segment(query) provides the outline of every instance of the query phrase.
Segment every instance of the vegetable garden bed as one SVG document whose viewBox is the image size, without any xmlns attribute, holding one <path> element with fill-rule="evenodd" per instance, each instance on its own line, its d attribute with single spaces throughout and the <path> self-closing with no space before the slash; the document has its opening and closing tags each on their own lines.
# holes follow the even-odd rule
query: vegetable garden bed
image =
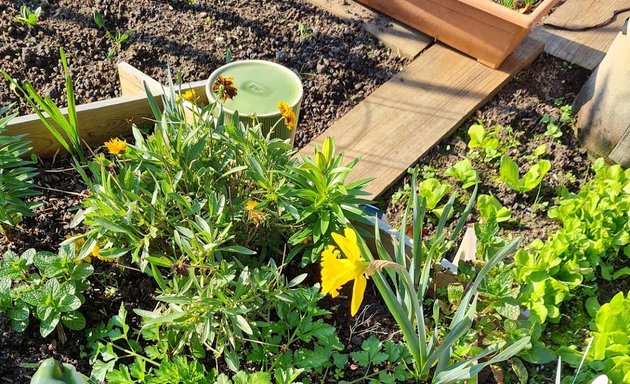
<svg viewBox="0 0 630 384">
<path fill-rule="evenodd" d="M 73 281 L 78 293 L 88 274 L 89 288 L 77 295 L 88 331 L 72 330 L 73 318 L 52 329 L 32 316 L 25 332 L 15 332 L 17 308 L 0 285 L 0 310 L 7 306 L 15 312 L 0 315 L 0 376 L 6 382 L 28 382 L 38 361 L 51 356 L 76 365 L 79 371 L 112 382 L 228 382 L 227 375 L 237 382 L 426 382 L 443 367 L 418 364 L 422 359 L 406 348 L 398 319 L 393 317 L 377 270 L 388 266 L 371 264 L 353 277 L 356 283 L 345 285 L 336 299 L 319 297 L 320 254 L 330 258 L 320 274 L 333 280 L 348 270 L 329 268 L 342 263 L 327 246 L 334 245 L 350 260 L 356 246 L 339 215 L 359 221 L 360 183 L 342 189 L 338 178 L 326 179 L 334 193 L 322 195 L 314 176 L 340 172 L 341 159 L 333 153 L 333 143 L 327 141 L 312 163 L 289 159 L 288 147 L 259 138 L 255 130 L 236 131 L 231 123 L 192 122 L 178 113 L 182 95 L 168 101 L 158 133 L 136 131 L 126 144 L 111 145 L 90 157 L 94 185 L 89 188 L 65 156 L 39 164 L 35 182 L 43 194 L 30 200 L 45 203 L 16 227 L 12 244 L 4 239 L 1 250 L 14 249 L 19 255 L 3 255 L 0 281 L 18 282 L 14 287 L 37 286 L 39 279 Z M 425 247 L 452 259 L 461 235 L 443 247 L 437 217 L 444 214 L 448 236 L 457 231 L 456 224 L 477 225 L 480 263 L 460 264 L 459 277 L 448 276 L 446 285 L 432 285 L 424 304 L 427 329 L 432 330 L 436 307 L 442 319 L 458 316 L 454 309 L 470 304 L 460 296 L 486 263 L 513 237 L 523 238 L 515 262 L 501 263 L 488 271 L 471 328 L 452 348 L 450 363 L 473 357 L 498 340 L 514 346 L 529 341 L 532 347 L 479 373 L 479 382 L 524 382 L 526 374 L 532 382 L 553 382 L 557 351 L 566 359 L 565 376 L 572 374 L 591 335 L 606 341 L 602 323 L 623 317 L 623 298 L 615 297 L 615 308 L 597 306 L 628 290 L 628 207 L 630 203 L 630 175 L 611 172 L 597 162 L 600 182 L 594 181 L 591 165 L 572 137 L 570 103 L 588 75 L 585 71 L 544 55 L 500 92 L 453 136 L 422 160 L 419 174 L 420 194 L 426 198 L 427 217 L 407 233 L 425 236 Z M 266 21 L 264 12 L 248 21 L 249 32 L 269 27 L 272 48 L 286 37 L 293 44 L 285 64 L 302 69 L 307 91 L 299 147 L 403 63 L 367 37 L 308 6 L 263 2 L 274 15 L 286 15 L 286 21 Z M 181 3 L 113 2 L 99 8 L 118 28 L 141 28 L 136 9 L 155 9 L 195 20 L 193 30 L 216 27 L 232 43 L 245 34 L 242 18 L 259 12 L 243 2 L 226 2 L 221 9 Z M 567 270 L 528 265 L 525 260 L 539 257 L 539 249 L 528 245 L 535 239 L 567 239 L 569 210 L 551 209 L 556 203 L 573 204 L 581 187 L 589 200 L 609 192 L 610 206 L 593 207 L 579 243 L 591 247 L 557 255 L 561 267 L 577 261 L 583 269 L 567 278 Z M 626 364 L 623 353 L 608 355 L 606 342 L 597 341 L 578 382 L 586 382 L 602 369 L 615 379 L 624 375 L 610 363 Z M 402 223 L 402 207 L 413 201 L 403 183 L 386 194 L 380 203 L 395 227 Z M 260 55 L 283 62 L 281 53 L 266 50 L 262 34 L 255 34 L 231 54 Z M 531 180 L 508 177 L 509 158 L 515 160 L 516 173 L 525 174 L 535 164 L 549 163 L 549 172 Z M 55 254 L 23 255 L 24 265 L 13 261 L 28 248 L 57 252 L 66 236 L 88 233 L 86 237 Z M 192 65 L 194 76 L 212 71 L 208 53 L 173 66 L 175 70 Z M 139 33 L 117 55 L 138 55 L 155 41 Z M 481 199 L 468 219 L 463 212 L 476 178 L 464 159 L 477 170 Z M 4 21 L 10 39 L 34 41 L 34 34 Z M 202 155 L 192 147 L 204 139 L 204 128 L 214 133 Z M 130 62 L 153 74 L 163 72 L 146 59 Z M 439 210 L 454 190 L 453 217 Z M 558 290 L 560 301 L 545 287 L 542 297 L 536 296 L 540 280 Z M 86 208 L 82 225 L 70 225 L 80 205 Z M 443 319 L 435 342 L 444 343 L 449 327 Z M 0 64 L 15 68 L 21 65 L 12 52 Z M 91 7 L 86 7 L 75 20 L 90 24 Z M 191 288 L 212 301 L 190 304 L 197 296 L 185 293 Z M 357 291 L 364 274 L 371 274 L 364 297 Z M 322 291 L 335 294 L 338 282 L 323 281 Z M 110 47 L 104 38 L 94 50 L 103 56 Z M 45 305 L 24 293 L 24 305 Z M 313 193 L 327 201 L 322 209 L 311 200 Z M 437 264 L 431 268 L 440 282 L 445 273 Z M 358 249 L 367 264 L 368 252 L 359 240 Z M 223 60 L 224 49 L 216 49 L 215 65 Z M 183 135 L 180 126 L 195 128 L 193 136 Z M 201 162 L 221 170 L 214 177 Z M 100 58 L 102 66 L 113 72 L 113 63 Z M 316 51 L 335 58 L 313 60 Z M 369 57 L 381 59 L 377 65 L 363 64 Z M 81 72 L 73 67 L 74 80 L 81 84 Z M 72 14 L 68 9 L 60 9 L 55 17 Z M 223 239 L 214 226 L 230 234 Z M 203 330 L 206 313 L 214 313 Z M 66 260 L 51 267 L 50 260 Z M 366 45 L 351 48 L 360 39 Z M 602 252 L 594 259 L 592 248 Z"/>
</svg>

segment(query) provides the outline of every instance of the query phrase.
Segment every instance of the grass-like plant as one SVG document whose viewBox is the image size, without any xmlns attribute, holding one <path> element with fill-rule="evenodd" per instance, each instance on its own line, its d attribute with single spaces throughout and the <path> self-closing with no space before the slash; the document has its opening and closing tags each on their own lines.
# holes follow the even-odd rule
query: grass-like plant
<svg viewBox="0 0 630 384">
<path fill-rule="evenodd" d="M 418 379 L 427 380 L 432 373 L 432 383 L 445 383 L 466 380 L 473 377 L 485 367 L 510 358 L 529 345 L 529 337 L 525 337 L 506 347 L 504 342 L 493 343 L 478 353 L 466 359 L 454 360 L 453 348 L 470 330 L 475 318 L 479 286 L 489 271 L 516 249 L 519 241 L 515 239 L 500 250 L 479 270 L 474 280 L 467 288 L 448 325 L 443 327 L 444 321 L 440 319 L 440 307 L 438 301 L 434 302 L 432 313 L 433 326 L 427 319 L 424 307 L 430 284 L 431 272 L 460 232 L 475 202 L 475 191 L 450 237 L 443 230 L 455 198 L 454 194 L 445 207 L 434 235 L 424 242 L 422 238 L 422 231 L 426 208 L 426 199 L 419 197 L 416 187 L 417 172 L 413 172 L 412 179 L 413 243 L 409 251 L 406 242 L 401 240 L 392 255 L 387 251 L 380 238 L 380 229 L 375 224 L 376 244 L 378 258 L 374 257 L 367 246 L 352 229 L 346 229 L 345 235 L 333 234 L 334 239 L 341 252 L 331 245 L 322 254 L 322 292 L 337 296 L 339 288 L 348 281 L 355 279 L 350 313 L 355 314 L 360 306 L 366 286 L 366 276 L 371 276 L 377 288 L 401 330 L 413 359 L 413 371 Z M 409 207 L 404 215 L 401 233 L 405 233 L 405 224 L 409 211 Z M 342 251 L 346 258 L 337 258 Z M 426 333 L 432 327 L 432 332 Z"/>
<path fill-rule="evenodd" d="M 64 111 L 59 108 L 49 96 L 42 97 L 27 80 L 21 86 L 19 82 L 4 71 L 0 71 L 5 78 L 10 84 L 10 88 L 24 101 L 31 107 L 38 116 L 42 123 L 59 143 L 72 157 L 75 164 L 75 168 L 80 169 L 82 164 L 86 164 L 86 159 L 82 148 L 78 123 L 73 84 L 66 57 L 64 50 L 60 47 L 60 54 L 61 62 L 64 74 L 66 95 L 68 102 L 68 108 Z"/>
<path fill-rule="evenodd" d="M 35 160 L 25 158 L 29 151 L 28 142 L 22 140 L 25 135 L 11 136 L 3 134 L 8 123 L 16 115 L 10 115 L 0 119 L 0 228 L 10 240 L 13 227 L 21 221 L 23 217 L 31 216 L 35 208 L 41 205 L 40 203 L 24 201 L 26 198 L 38 195 L 39 193 L 33 184 L 33 179 L 37 174 L 37 170 L 34 166 Z M 4 115 L 12 106 L 0 109 L 0 116 Z"/>
</svg>

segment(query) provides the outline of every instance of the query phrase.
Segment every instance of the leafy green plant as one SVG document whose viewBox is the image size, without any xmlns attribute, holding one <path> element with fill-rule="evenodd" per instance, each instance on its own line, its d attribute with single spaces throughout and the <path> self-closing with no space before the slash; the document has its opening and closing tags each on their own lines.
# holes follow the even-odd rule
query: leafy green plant
<svg viewBox="0 0 630 384">
<path fill-rule="evenodd" d="M 541 121 L 544 124 L 546 124 L 546 130 L 544 133 L 545 136 L 553 137 L 554 138 L 558 138 L 562 137 L 563 133 L 559 126 L 556 123 L 553 118 L 549 115 L 544 115 Z"/>
<path fill-rule="evenodd" d="M 41 203 L 24 201 L 25 199 L 39 194 L 33 184 L 33 179 L 37 174 L 35 163 L 35 159 L 28 160 L 24 158 L 30 150 L 27 142 L 23 141 L 25 135 L 9 136 L 3 134 L 8 123 L 16 115 L 10 115 L 0 119 L 0 229 L 11 241 L 12 228 L 21 221 L 23 217 L 31 216 L 34 209 L 41 205 Z M 12 106 L 0 109 L 0 116 L 4 115 Z"/>
<path fill-rule="evenodd" d="M 29 323 L 29 318 L 31 314 L 40 321 L 40 333 L 44 338 L 57 329 L 63 340 L 63 331 L 61 324 L 72 330 L 79 330 L 85 327 L 85 318 L 78 310 L 85 300 L 82 294 L 89 286 L 87 279 L 93 272 L 93 267 L 87 263 L 75 264 L 75 251 L 73 246 L 65 246 L 60 248 L 59 253 L 40 252 L 30 249 L 19 255 L 9 251 L 5 253 L 0 261 L 0 312 L 6 312 L 11 321 L 12 327 L 15 331 L 24 331 Z"/>
<path fill-rule="evenodd" d="M 467 158 L 460 161 L 446 170 L 445 172 L 445 176 L 452 177 L 458 180 L 462 183 L 462 188 L 466 189 L 474 185 L 478 182 L 478 175 L 477 171 L 473 167 L 471 161 Z"/>
<path fill-rule="evenodd" d="M 298 31 L 299 35 L 302 40 L 307 40 L 313 37 L 313 33 L 311 29 L 312 28 L 309 28 L 308 24 L 301 22 L 298 25 Z"/>
<path fill-rule="evenodd" d="M 40 7 L 36 8 L 33 12 L 27 5 L 22 5 L 20 8 L 20 16 L 15 18 L 14 20 L 16 23 L 24 25 L 30 29 L 32 29 L 36 27 L 42 12 L 42 8 Z"/>
<path fill-rule="evenodd" d="M 477 207 L 481 216 L 484 221 L 488 221 L 492 217 L 498 222 L 505 222 L 511 218 L 511 210 L 503 206 L 493 195 L 488 195 L 482 194 L 477 197 Z"/>
<path fill-rule="evenodd" d="M 334 141 L 328 138 L 316 152 L 314 160 L 293 158 L 291 146 L 287 142 L 262 136 L 260 125 L 246 126 L 239 122 L 238 115 L 228 120 L 211 104 L 192 117 L 186 117 L 172 86 L 162 113 L 151 96 L 154 113 L 158 123 L 154 132 L 146 135 L 134 128 L 134 144 L 119 144 L 113 157 L 97 156 L 89 168 L 95 179 L 91 195 L 84 202 L 84 209 L 77 214 L 74 224 L 84 223 L 90 226 L 82 254 L 86 256 L 97 241 L 104 245 L 101 254 L 115 258 L 130 253 L 132 261 L 145 269 L 151 263 L 162 268 L 173 268 L 182 264 L 196 266 L 206 265 L 231 254 L 290 260 L 300 253 L 304 264 L 315 260 L 332 232 L 351 220 L 359 220 L 365 215 L 358 206 L 368 201 L 361 198 L 366 180 L 346 184 L 345 180 L 356 162 L 343 165 L 343 156 L 334 154 Z M 283 248 L 288 238 L 290 247 L 285 255 Z M 215 121 L 212 112 L 220 114 Z"/>
<path fill-rule="evenodd" d="M 372 384 L 392 384 L 409 380 L 413 378 L 406 366 L 410 361 L 410 354 L 404 344 L 395 343 L 389 340 L 382 342 L 373 335 L 362 342 L 360 351 L 351 352 L 350 356 L 356 365 L 364 369 L 364 376 L 354 380 Z M 341 380 L 340 384 L 348 383 L 347 381 Z"/>
<path fill-rule="evenodd" d="M 130 35 L 133 31 L 128 29 L 125 33 L 117 28 L 113 33 L 106 28 L 104 18 L 102 14 L 96 11 L 95 11 L 93 15 L 94 21 L 98 28 L 103 29 L 107 38 L 111 43 L 110 47 L 107 54 L 107 58 L 111 59 L 118 54 L 121 49 L 123 44 L 129 39 Z"/>
<path fill-rule="evenodd" d="M 568 104 L 560 106 L 561 114 L 559 121 L 562 123 L 567 124 L 568 124 L 572 123 L 573 119 L 573 114 L 572 105 Z"/>
<path fill-rule="evenodd" d="M 590 368 L 606 374 L 613 383 L 630 383 L 630 347 L 628 343 L 630 339 L 630 329 L 628 325 L 630 321 L 630 293 L 624 296 L 624 292 L 620 292 L 612 298 L 610 302 L 601 306 L 596 315 L 593 330 L 593 335 L 594 339 L 592 348 L 587 357 L 588 364 Z"/>
<path fill-rule="evenodd" d="M 502 156 L 500 161 L 499 178 L 511 189 L 523 193 L 528 192 L 540 185 L 544 177 L 551 168 L 551 163 L 547 160 L 541 160 L 531 166 L 527 172 L 521 177 L 519 171 L 518 165 L 510 158 L 506 156 Z"/>
<path fill-rule="evenodd" d="M 559 305 L 571 296 L 571 292 L 581 286 L 585 280 L 590 282 L 597 274 L 608 280 L 615 279 L 613 262 L 630 257 L 630 170 L 623 170 L 619 165 L 607 166 L 599 160 L 595 164 L 596 176 L 583 186 L 578 194 L 566 193 L 558 199 L 558 204 L 549 210 L 548 216 L 559 220 L 562 226 L 545 241 L 535 240 L 524 249 L 518 251 L 515 257 L 517 281 L 524 285 L 519 299 L 527 305 L 535 319 L 541 323 L 547 320 L 558 321 L 560 314 Z"/>
<path fill-rule="evenodd" d="M 450 184 L 440 182 L 438 179 L 430 178 L 419 183 L 417 189 L 419 195 L 425 199 L 426 209 L 432 212 L 438 217 L 440 217 L 444 211 L 446 205 L 438 205 L 448 193 L 452 187 Z"/>
<path fill-rule="evenodd" d="M 628 320 L 630 316 L 630 293 L 618 292 L 610 301 L 597 309 L 591 326 L 592 336 L 582 353 L 575 346 L 569 347 L 560 347 L 559 352 L 561 358 L 570 364 L 578 368 L 573 382 L 585 382 L 591 380 L 596 376 L 604 374 L 613 383 L 630 383 L 630 347 L 628 343 L 630 332 L 628 328 Z M 582 367 L 587 368 L 580 373 Z"/>
<path fill-rule="evenodd" d="M 287 169 L 284 174 L 292 183 L 289 188 L 283 189 L 283 194 L 296 200 L 294 206 L 301 212 L 299 222 L 303 224 L 303 229 L 295 234 L 289 239 L 289 243 L 297 246 L 289 255 L 289 259 L 299 252 L 303 252 L 302 264 L 314 263 L 319 257 L 332 232 L 339 231 L 351 222 L 365 222 L 365 214 L 358 206 L 372 202 L 361 197 L 369 194 L 363 189 L 370 180 L 364 179 L 346 184 L 346 180 L 357 163 L 356 159 L 344 165 L 344 156 L 335 154 L 334 138 L 325 138 L 321 150 L 316 146 L 313 160 L 306 157 L 301 157 L 301 164 Z M 301 244 L 308 239 L 313 239 L 305 244 Z"/>
<path fill-rule="evenodd" d="M 497 129 L 492 130 L 486 129 L 482 123 L 478 122 L 477 124 L 472 124 L 468 131 L 468 134 L 470 138 L 468 145 L 469 149 L 480 149 L 483 153 L 484 161 L 489 162 L 501 156 L 499 138 Z"/>
</svg>

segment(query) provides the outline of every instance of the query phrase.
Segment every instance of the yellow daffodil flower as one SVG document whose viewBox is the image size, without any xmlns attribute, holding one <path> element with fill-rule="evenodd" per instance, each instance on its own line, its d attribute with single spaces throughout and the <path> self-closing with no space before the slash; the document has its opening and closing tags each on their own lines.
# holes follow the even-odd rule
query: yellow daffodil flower
<svg viewBox="0 0 630 384">
<path fill-rule="evenodd" d="M 287 102 L 282 101 L 277 104 L 278 110 L 283 118 L 285 122 L 286 127 L 290 130 L 294 129 L 297 124 L 297 118 L 295 113 L 292 109 Z"/>
<path fill-rule="evenodd" d="M 127 146 L 126 141 L 118 139 L 119 138 L 112 138 L 112 139 L 104 143 L 105 146 L 108 150 L 110 154 L 117 155 L 126 150 Z"/>
<path fill-rule="evenodd" d="M 322 293 L 329 294 L 334 298 L 338 296 L 338 290 L 349 281 L 354 280 L 351 304 L 351 315 L 354 316 L 358 311 L 363 299 L 367 283 L 366 277 L 370 275 L 374 272 L 370 266 L 371 263 L 362 259 L 357 237 L 355 231 L 349 228 L 345 228 L 344 235 L 332 233 L 332 237 L 337 245 L 347 258 L 339 258 L 340 252 L 333 245 L 329 246 L 322 252 L 321 269 Z"/>
</svg>

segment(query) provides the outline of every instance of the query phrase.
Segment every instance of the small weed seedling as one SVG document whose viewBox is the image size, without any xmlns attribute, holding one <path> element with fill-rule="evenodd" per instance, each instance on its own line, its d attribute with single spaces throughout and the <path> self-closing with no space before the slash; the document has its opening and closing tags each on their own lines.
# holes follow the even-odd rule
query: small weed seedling
<svg viewBox="0 0 630 384">
<path fill-rule="evenodd" d="M 117 28 L 114 33 L 110 32 L 105 26 L 104 18 L 102 14 L 98 12 L 94 12 L 94 20 L 97 27 L 102 29 L 105 31 L 106 37 L 110 40 L 112 44 L 107 54 L 107 58 L 111 59 L 116 56 L 122 47 L 122 44 L 127 41 L 130 36 L 133 30 L 128 30 L 124 33 Z"/>
<path fill-rule="evenodd" d="M 546 124 L 547 128 L 544 134 L 546 136 L 552 137 L 554 138 L 558 138 L 562 137 L 563 134 L 560 128 L 553 119 L 550 115 L 544 115 L 541 121 L 544 124 Z"/>
<path fill-rule="evenodd" d="M 42 11 L 42 7 L 39 7 L 33 11 L 26 5 L 22 5 L 20 8 L 20 16 L 15 18 L 14 20 L 16 23 L 24 25 L 30 29 L 34 28 L 37 24 Z"/>
<path fill-rule="evenodd" d="M 313 33 L 311 29 L 312 28 L 309 28 L 308 24 L 300 22 L 298 26 L 298 31 L 301 39 L 303 40 L 307 40 L 313 37 Z"/>
<path fill-rule="evenodd" d="M 573 114 L 572 105 L 567 104 L 560 107 L 561 112 L 561 116 L 559 121 L 562 123 L 568 124 L 572 123 L 573 118 Z"/>
</svg>

